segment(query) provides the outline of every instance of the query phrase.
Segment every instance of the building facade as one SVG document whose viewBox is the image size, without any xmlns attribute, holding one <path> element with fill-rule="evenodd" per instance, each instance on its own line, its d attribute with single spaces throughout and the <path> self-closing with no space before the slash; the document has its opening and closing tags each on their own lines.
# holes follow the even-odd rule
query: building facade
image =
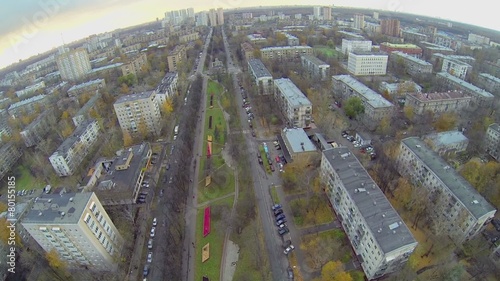
<svg viewBox="0 0 500 281">
<path fill-rule="evenodd" d="M 495 160 L 500 162 L 500 126 L 498 123 L 494 123 L 489 126 L 486 133 L 485 140 L 485 150 L 489 155 L 495 159 Z"/>
<path fill-rule="evenodd" d="M 194 32 L 192 33 L 191 33 L 179 36 L 179 42 L 182 43 L 187 43 L 199 39 L 199 34 L 198 32 Z"/>
<path fill-rule="evenodd" d="M 388 55 L 383 53 L 365 52 L 355 51 L 349 53 L 348 58 L 348 66 L 347 70 L 352 74 L 356 76 L 381 75 L 386 75 L 387 67 Z"/>
<path fill-rule="evenodd" d="M 385 35 L 395 37 L 399 37 L 400 33 L 400 21 L 396 19 L 382 19 L 380 23 L 381 27 L 381 33 Z"/>
<path fill-rule="evenodd" d="M 290 79 L 286 78 L 283 78 L 274 80 L 275 89 L 274 92 L 274 97 L 281 112 L 285 118 L 289 127 L 295 127 L 302 128 L 309 127 L 312 119 L 312 104 Z"/>
<path fill-rule="evenodd" d="M 177 72 L 168 72 L 164 77 L 161 82 L 160 84 L 155 91 L 156 97 L 157 102 L 159 107 L 161 108 L 162 106 L 167 100 L 170 97 L 177 94 L 178 74 Z"/>
<path fill-rule="evenodd" d="M 278 60 L 295 61 L 299 61 L 302 55 L 313 55 L 313 49 L 309 46 L 284 46 L 282 47 L 267 47 L 261 49 L 261 56 L 263 60 Z"/>
<path fill-rule="evenodd" d="M 22 155 L 22 150 L 17 147 L 14 143 L 10 142 L 3 144 L 0 148 L 0 152 L 2 156 L 0 159 L 0 179 L 1 179 L 11 170 L 18 160 Z"/>
<path fill-rule="evenodd" d="M 22 225 L 35 241 L 47 252 L 55 249 L 60 259 L 72 267 L 86 267 L 100 271 L 112 271 L 117 269 L 117 262 L 124 245 L 124 240 L 101 204 L 95 193 L 83 192 L 85 193 L 44 194 L 37 198 L 32 207 L 21 221 Z"/>
<path fill-rule="evenodd" d="M 145 52 L 140 52 L 139 54 L 126 63 L 120 67 L 123 76 L 130 75 L 128 74 L 133 74 L 135 77 L 139 73 L 145 69 L 148 63 L 147 58 L 147 56 Z"/>
<path fill-rule="evenodd" d="M 364 15 L 362 14 L 354 14 L 353 28 L 359 29 L 363 29 L 365 25 Z"/>
<path fill-rule="evenodd" d="M 472 68 L 470 64 L 463 62 L 459 60 L 448 57 L 445 57 L 442 63 L 442 66 L 441 71 L 443 72 L 447 72 L 452 75 L 464 80 L 465 80 L 466 77 L 468 73 Z"/>
<path fill-rule="evenodd" d="M 492 93 L 496 95 L 496 96 L 500 96 L 500 78 L 498 78 L 494 76 L 487 73 L 480 73 L 477 78 L 477 85 Z"/>
<path fill-rule="evenodd" d="M 349 75 L 337 75 L 332 77 L 334 96 L 343 100 L 346 100 L 351 97 L 356 96 L 362 100 L 364 107 L 364 112 L 362 116 L 362 120 L 365 124 L 370 125 L 378 124 L 383 118 L 392 116 L 395 107 L 381 95 L 380 95 Z"/>
<path fill-rule="evenodd" d="M 465 93 L 461 91 L 454 91 L 443 92 L 427 93 L 407 93 L 406 98 L 405 107 L 412 107 L 414 113 L 418 115 L 423 115 L 432 112 L 436 115 L 443 113 L 451 112 L 458 113 L 462 110 L 470 108 L 471 102 L 471 97 Z"/>
<path fill-rule="evenodd" d="M 96 91 L 94 95 L 84 104 L 72 118 L 73 124 L 77 127 L 85 121 L 85 120 L 90 119 L 94 116 L 92 112 L 97 113 L 97 103 L 101 98 L 102 94 L 98 91 Z"/>
<path fill-rule="evenodd" d="M 255 58 L 254 57 L 254 50 L 253 46 L 249 43 L 247 42 L 245 42 L 240 45 L 241 47 L 241 51 L 244 58 L 247 62 L 251 59 Z"/>
<path fill-rule="evenodd" d="M 412 56 L 402 52 L 395 51 L 390 54 L 389 60 L 394 63 L 402 62 L 405 67 L 406 72 L 411 75 L 426 74 L 431 74 L 433 70 L 433 65 L 430 63 Z"/>
<path fill-rule="evenodd" d="M 433 133 L 423 137 L 424 141 L 429 145 L 429 147 L 441 156 L 445 155 L 454 154 L 458 152 L 462 152 L 466 150 L 469 143 L 468 139 L 462 132 L 458 131 L 447 131 L 445 132 Z"/>
<path fill-rule="evenodd" d="M 52 119 L 56 120 L 54 114 L 54 110 L 45 110 L 34 120 L 20 132 L 20 134 L 24 142 L 26 147 L 31 147 L 36 145 L 43 140 L 51 128 L 50 125 L 50 120 Z"/>
<path fill-rule="evenodd" d="M 28 99 L 22 100 L 16 103 L 10 105 L 8 109 L 8 113 L 14 118 L 18 118 L 24 115 L 29 115 L 42 110 L 47 102 L 47 95 L 38 95 L 32 97 Z"/>
<path fill-rule="evenodd" d="M 167 58 L 169 72 L 176 72 L 177 70 L 177 65 L 181 62 L 185 61 L 187 59 L 186 50 L 185 46 L 181 45 L 177 45 L 169 54 Z"/>
<path fill-rule="evenodd" d="M 100 129 L 97 120 L 93 119 L 88 119 L 80 124 L 67 139 L 66 138 L 63 142 L 49 158 L 49 160 L 56 173 L 59 177 L 70 176 L 74 173 L 95 144 L 96 144 L 100 134 Z"/>
<path fill-rule="evenodd" d="M 262 62 L 261 60 L 257 59 L 250 59 L 248 62 L 249 70 L 252 75 L 254 79 L 255 84 L 257 85 L 259 94 L 267 95 L 268 94 L 272 94 L 274 86 L 273 78 L 271 74 Z"/>
<path fill-rule="evenodd" d="M 320 174 L 321 180 L 326 186 L 326 194 L 357 256 L 360 256 L 361 266 L 368 280 L 376 279 L 387 274 L 401 270 L 418 244 L 409 229 L 387 199 L 384 194 L 358 160 L 346 147 L 323 150 Z"/>
<path fill-rule="evenodd" d="M 342 39 L 342 44 L 341 48 L 342 52 L 344 55 L 348 55 L 349 53 L 354 51 L 369 52 L 372 50 L 372 41 L 366 40 L 354 40 Z"/>
<path fill-rule="evenodd" d="M 380 44 L 380 51 L 385 52 L 390 54 L 391 53 L 396 51 L 401 52 L 414 57 L 419 58 L 422 56 L 422 49 L 416 45 L 412 44 L 396 44 L 385 42 L 384 42 Z"/>
<path fill-rule="evenodd" d="M 308 72 L 311 77 L 314 77 L 321 80 L 324 80 L 328 79 L 329 75 L 330 65 L 320 60 L 316 57 L 312 55 L 304 55 L 306 56 L 301 56 L 301 61 L 302 65 Z"/>
<path fill-rule="evenodd" d="M 69 97 L 76 97 L 79 95 L 83 93 L 90 92 L 94 92 L 97 90 L 104 88 L 106 84 L 104 79 L 96 79 L 87 82 L 72 86 L 73 87 L 69 88 L 67 92 Z"/>
<path fill-rule="evenodd" d="M 494 96 L 490 93 L 471 84 L 461 79 L 446 72 L 439 72 L 436 76 L 438 82 L 441 87 L 445 90 L 458 90 L 463 92 L 471 96 L 473 101 L 476 105 L 483 106 L 491 106 Z"/>
<path fill-rule="evenodd" d="M 433 210 L 433 220 L 441 225 L 435 230 L 447 235 L 456 243 L 460 244 L 470 239 L 479 233 L 483 228 L 495 215 L 496 209 L 489 203 L 457 172 L 446 163 L 437 153 L 433 151 L 419 137 L 411 137 L 402 140 L 396 166 L 399 173 L 403 176 L 407 176 L 413 183 L 426 188 Z"/>
<path fill-rule="evenodd" d="M 476 34 L 472 33 L 469 33 L 468 37 L 468 41 L 472 43 L 484 45 L 489 45 L 490 43 L 490 38 Z"/>
<path fill-rule="evenodd" d="M 160 122 L 161 118 L 159 106 L 156 100 L 154 91 L 149 91 L 120 97 L 114 104 L 115 113 L 117 116 L 122 131 L 131 135 L 146 133 L 155 135 L 159 135 L 161 127 Z"/>
<path fill-rule="evenodd" d="M 59 54 L 56 58 L 56 63 L 62 80 L 66 80 L 73 81 L 83 79 L 91 70 L 91 66 L 88 54 L 86 49 L 81 48 Z"/>
</svg>

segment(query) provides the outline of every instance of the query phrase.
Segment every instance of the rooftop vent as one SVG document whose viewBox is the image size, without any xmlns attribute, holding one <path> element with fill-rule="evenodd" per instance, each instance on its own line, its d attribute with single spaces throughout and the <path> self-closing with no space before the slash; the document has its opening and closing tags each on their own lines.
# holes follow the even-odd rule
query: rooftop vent
<svg viewBox="0 0 500 281">
<path fill-rule="evenodd" d="M 397 222 L 393 223 L 389 225 L 390 230 L 393 230 L 399 227 L 401 225 Z"/>
<path fill-rule="evenodd" d="M 416 145 L 417 148 L 421 148 L 421 145 Z"/>
<path fill-rule="evenodd" d="M 61 217 L 64 217 L 65 216 L 65 212 L 61 212 Z"/>
<path fill-rule="evenodd" d="M 73 202 L 74 198 L 72 197 L 70 197 L 69 200 L 71 202 Z"/>
<path fill-rule="evenodd" d="M 39 210 L 38 216 L 42 216 L 42 212 L 40 211 Z"/>
<path fill-rule="evenodd" d="M 48 201 L 46 202 L 51 203 L 52 201 L 52 199 L 48 199 Z"/>
<path fill-rule="evenodd" d="M 473 199 L 472 204 L 479 204 L 479 201 L 478 200 L 474 200 Z"/>
</svg>

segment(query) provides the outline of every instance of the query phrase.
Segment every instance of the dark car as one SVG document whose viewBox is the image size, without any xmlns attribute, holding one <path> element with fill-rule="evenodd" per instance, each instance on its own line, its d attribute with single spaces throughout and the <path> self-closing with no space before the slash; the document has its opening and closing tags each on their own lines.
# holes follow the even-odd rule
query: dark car
<svg viewBox="0 0 500 281">
<path fill-rule="evenodd" d="M 294 279 L 294 275 L 293 271 L 291 267 L 288 267 L 287 269 L 287 273 L 288 279 L 292 279 L 292 280 Z"/>
<path fill-rule="evenodd" d="M 276 216 L 276 220 L 279 221 L 280 220 L 284 220 L 286 218 L 284 214 L 279 214 L 281 215 Z"/>
<path fill-rule="evenodd" d="M 282 218 L 284 219 L 281 219 L 276 222 L 276 226 L 281 226 L 279 225 L 283 224 L 287 222 L 286 218 Z"/>
<path fill-rule="evenodd" d="M 280 228 L 278 231 L 279 235 L 283 235 L 289 232 L 289 229 L 285 227 L 284 228 Z"/>
<path fill-rule="evenodd" d="M 270 168 L 273 173 L 275 170 L 274 166 L 271 164 L 270 163 Z"/>
<path fill-rule="evenodd" d="M 277 216 L 281 214 L 283 214 L 283 210 L 282 209 L 278 209 L 274 211 L 274 215 Z"/>
<path fill-rule="evenodd" d="M 500 231 L 500 219 L 493 218 L 491 222 L 493 226 L 494 226 L 497 231 Z"/>
<path fill-rule="evenodd" d="M 273 212 L 275 210 L 283 208 L 282 207 L 282 205 L 278 204 L 276 204 L 272 206 L 272 208 Z"/>
<path fill-rule="evenodd" d="M 146 277 L 149 273 L 150 269 L 150 265 L 148 264 L 147 263 L 144 267 L 143 272 L 143 276 Z"/>
</svg>

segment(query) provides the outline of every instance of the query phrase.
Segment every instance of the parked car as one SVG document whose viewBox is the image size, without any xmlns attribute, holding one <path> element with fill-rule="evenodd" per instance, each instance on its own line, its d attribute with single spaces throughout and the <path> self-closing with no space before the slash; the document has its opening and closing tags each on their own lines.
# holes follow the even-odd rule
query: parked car
<svg viewBox="0 0 500 281">
<path fill-rule="evenodd" d="M 154 253 L 150 252 L 149 252 L 147 256 L 147 262 L 150 263 L 152 262 L 152 254 Z"/>
<path fill-rule="evenodd" d="M 283 219 L 279 220 L 276 222 L 276 226 L 280 226 L 280 225 L 285 223 L 287 221 L 284 217 Z"/>
<path fill-rule="evenodd" d="M 148 249 L 152 249 L 153 247 L 153 240 L 151 237 L 148 241 Z"/>
<path fill-rule="evenodd" d="M 154 237 L 155 236 L 155 232 L 156 228 L 154 227 L 152 227 L 150 233 L 150 237 Z"/>
<path fill-rule="evenodd" d="M 295 249 L 296 248 L 292 245 L 291 245 L 284 250 L 284 254 L 286 254 L 286 255 Z"/>
<path fill-rule="evenodd" d="M 275 210 L 283 208 L 282 207 L 282 205 L 280 204 L 276 204 L 272 206 L 272 210 L 274 211 Z"/>
<path fill-rule="evenodd" d="M 270 163 L 270 168 L 273 173 L 275 170 L 274 166 L 271 164 Z"/>
<path fill-rule="evenodd" d="M 286 226 L 287 225 L 283 223 L 279 225 L 278 228 L 285 228 Z"/>
<path fill-rule="evenodd" d="M 286 240 L 283 245 L 284 249 L 288 248 L 291 244 L 291 240 Z"/>
<path fill-rule="evenodd" d="M 279 235 L 283 235 L 289 232 L 288 228 L 284 227 L 286 228 L 280 228 L 278 231 Z"/>
<path fill-rule="evenodd" d="M 283 220 L 287 217 L 283 214 L 279 214 L 281 215 L 276 216 L 276 220 L 279 221 L 279 220 Z"/>
<path fill-rule="evenodd" d="M 294 279 L 294 275 L 293 271 L 291 267 L 288 267 L 287 270 L 287 274 L 288 278 L 293 280 Z"/>
<path fill-rule="evenodd" d="M 152 223 L 154 227 L 155 226 L 157 225 L 157 218 L 154 218 Z"/>
<path fill-rule="evenodd" d="M 275 161 L 276 159 L 276 163 L 280 163 L 281 161 L 280 157 L 278 156 L 276 156 Z"/>
<path fill-rule="evenodd" d="M 277 216 L 283 213 L 283 210 L 282 209 L 278 209 L 274 211 L 274 215 Z"/>
<path fill-rule="evenodd" d="M 149 273 L 150 269 L 150 265 L 148 264 L 147 263 L 144 267 L 143 272 L 143 276 L 146 277 Z"/>
</svg>

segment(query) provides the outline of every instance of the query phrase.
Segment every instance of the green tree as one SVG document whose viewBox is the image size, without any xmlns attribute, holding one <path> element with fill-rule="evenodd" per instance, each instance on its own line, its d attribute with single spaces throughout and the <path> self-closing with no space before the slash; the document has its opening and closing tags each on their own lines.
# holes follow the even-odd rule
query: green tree
<svg viewBox="0 0 500 281">
<path fill-rule="evenodd" d="M 438 132 L 447 131 L 451 130 L 452 129 L 456 126 L 457 118 L 455 114 L 451 113 L 444 113 L 434 122 L 434 126 Z"/>
<path fill-rule="evenodd" d="M 364 106 L 361 99 L 358 97 L 352 97 L 348 98 L 344 105 L 344 111 L 346 115 L 347 116 L 351 119 L 355 118 L 359 115 L 363 113 L 364 113 Z"/>
</svg>

